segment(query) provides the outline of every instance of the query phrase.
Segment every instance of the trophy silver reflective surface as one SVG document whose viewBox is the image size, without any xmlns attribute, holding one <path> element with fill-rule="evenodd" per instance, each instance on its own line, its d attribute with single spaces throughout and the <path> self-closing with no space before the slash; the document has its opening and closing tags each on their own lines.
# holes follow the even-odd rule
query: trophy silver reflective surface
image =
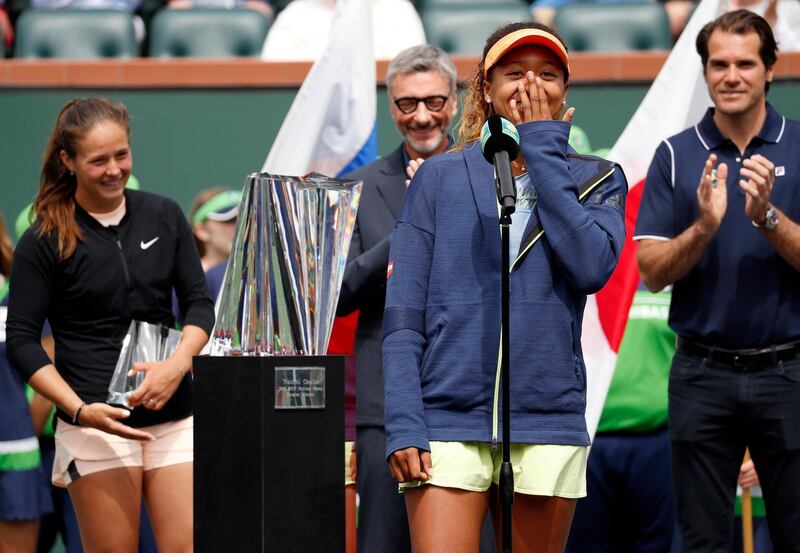
<svg viewBox="0 0 800 553">
<path fill-rule="evenodd" d="M 362 182 L 336 179 L 313 173 L 302 178 L 261 173 L 247 176 L 234 241 L 218 303 L 216 324 L 211 341 L 211 355 L 325 355 L 329 341 L 362 186 Z"/>
<path fill-rule="evenodd" d="M 154 324 L 133 320 L 124 338 L 109 388 L 107 403 L 132 409 L 128 402 L 129 395 L 144 381 L 145 372 L 131 373 L 134 363 L 143 362 L 153 362 L 167 359 L 176 349 L 182 335 L 180 331 L 158 324 Z"/>
</svg>

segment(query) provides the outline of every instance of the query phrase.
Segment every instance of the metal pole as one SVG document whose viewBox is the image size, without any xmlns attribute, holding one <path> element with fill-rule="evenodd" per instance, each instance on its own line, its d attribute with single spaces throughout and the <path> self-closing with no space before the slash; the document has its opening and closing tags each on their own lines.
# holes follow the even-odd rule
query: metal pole
<svg viewBox="0 0 800 553">
<path fill-rule="evenodd" d="M 499 479 L 499 496 L 502 509 L 502 545 L 504 553 L 510 553 L 512 548 L 512 508 L 514 497 L 514 477 L 510 457 L 510 377 L 509 368 L 510 346 L 510 324 L 509 307 L 510 288 L 509 229 L 511 222 L 510 214 L 503 209 L 500 217 L 501 235 L 501 264 L 502 268 L 501 287 L 501 346 L 502 406 L 503 432 L 502 445 L 502 461 Z"/>
</svg>

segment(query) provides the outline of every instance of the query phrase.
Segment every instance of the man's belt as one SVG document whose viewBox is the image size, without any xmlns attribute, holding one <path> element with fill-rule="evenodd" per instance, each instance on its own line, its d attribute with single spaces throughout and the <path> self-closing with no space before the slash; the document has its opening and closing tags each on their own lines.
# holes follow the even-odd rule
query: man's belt
<svg viewBox="0 0 800 553">
<path fill-rule="evenodd" d="M 767 367 L 776 365 L 779 361 L 788 361 L 797 358 L 800 354 L 800 340 L 764 348 L 728 349 L 709 346 L 678 336 L 676 340 L 676 346 L 678 350 L 708 359 L 709 361 L 736 367 Z"/>
</svg>

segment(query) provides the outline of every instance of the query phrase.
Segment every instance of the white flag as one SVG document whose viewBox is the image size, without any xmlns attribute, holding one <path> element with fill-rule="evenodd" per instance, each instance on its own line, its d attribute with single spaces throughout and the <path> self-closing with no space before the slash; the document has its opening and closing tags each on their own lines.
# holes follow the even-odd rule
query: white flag
<svg viewBox="0 0 800 553">
<path fill-rule="evenodd" d="M 330 176 L 336 176 L 372 161 L 377 153 L 375 126 L 376 118 L 376 86 L 375 63 L 372 42 L 372 8 L 370 0 L 337 0 L 327 46 L 321 57 L 315 62 L 300 89 L 276 137 L 262 170 L 275 174 L 299 176 L 314 171 Z"/>
<path fill-rule="evenodd" d="M 620 163 L 626 175 L 630 189 L 626 210 L 626 245 L 618 266 L 609 284 L 597 294 L 588 298 L 583 321 L 582 344 L 587 370 L 587 424 L 590 436 L 594 437 L 613 375 L 619 344 L 632 297 L 639 280 L 638 269 L 633 251 L 629 246 L 641 196 L 641 185 L 658 144 L 663 140 L 697 123 L 711 104 L 702 72 L 701 60 L 695 49 L 695 40 L 702 27 L 720 15 L 722 7 L 720 0 L 702 0 L 641 103 L 608 155 L 609 159 Z"/>
</svg>

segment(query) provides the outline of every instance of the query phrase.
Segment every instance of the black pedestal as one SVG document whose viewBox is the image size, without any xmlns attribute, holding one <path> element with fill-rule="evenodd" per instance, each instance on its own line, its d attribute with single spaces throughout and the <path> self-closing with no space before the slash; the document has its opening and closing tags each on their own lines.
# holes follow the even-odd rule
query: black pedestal
<svg viewBox="0 0 800 553">
<path fill-rule="evenodd" d="M 344 453 L 344 356 L 301 356 L 295 357 L 198 357 L 194 360 L 195 461 L 194 466 L 194 544 L 197 552 L 277 552 L 282 553 L 343 552 L 345 548 Z M 275 371 L 276 367 L 325 367 L 325 408 L 275 409 Z"/>
</svg>

